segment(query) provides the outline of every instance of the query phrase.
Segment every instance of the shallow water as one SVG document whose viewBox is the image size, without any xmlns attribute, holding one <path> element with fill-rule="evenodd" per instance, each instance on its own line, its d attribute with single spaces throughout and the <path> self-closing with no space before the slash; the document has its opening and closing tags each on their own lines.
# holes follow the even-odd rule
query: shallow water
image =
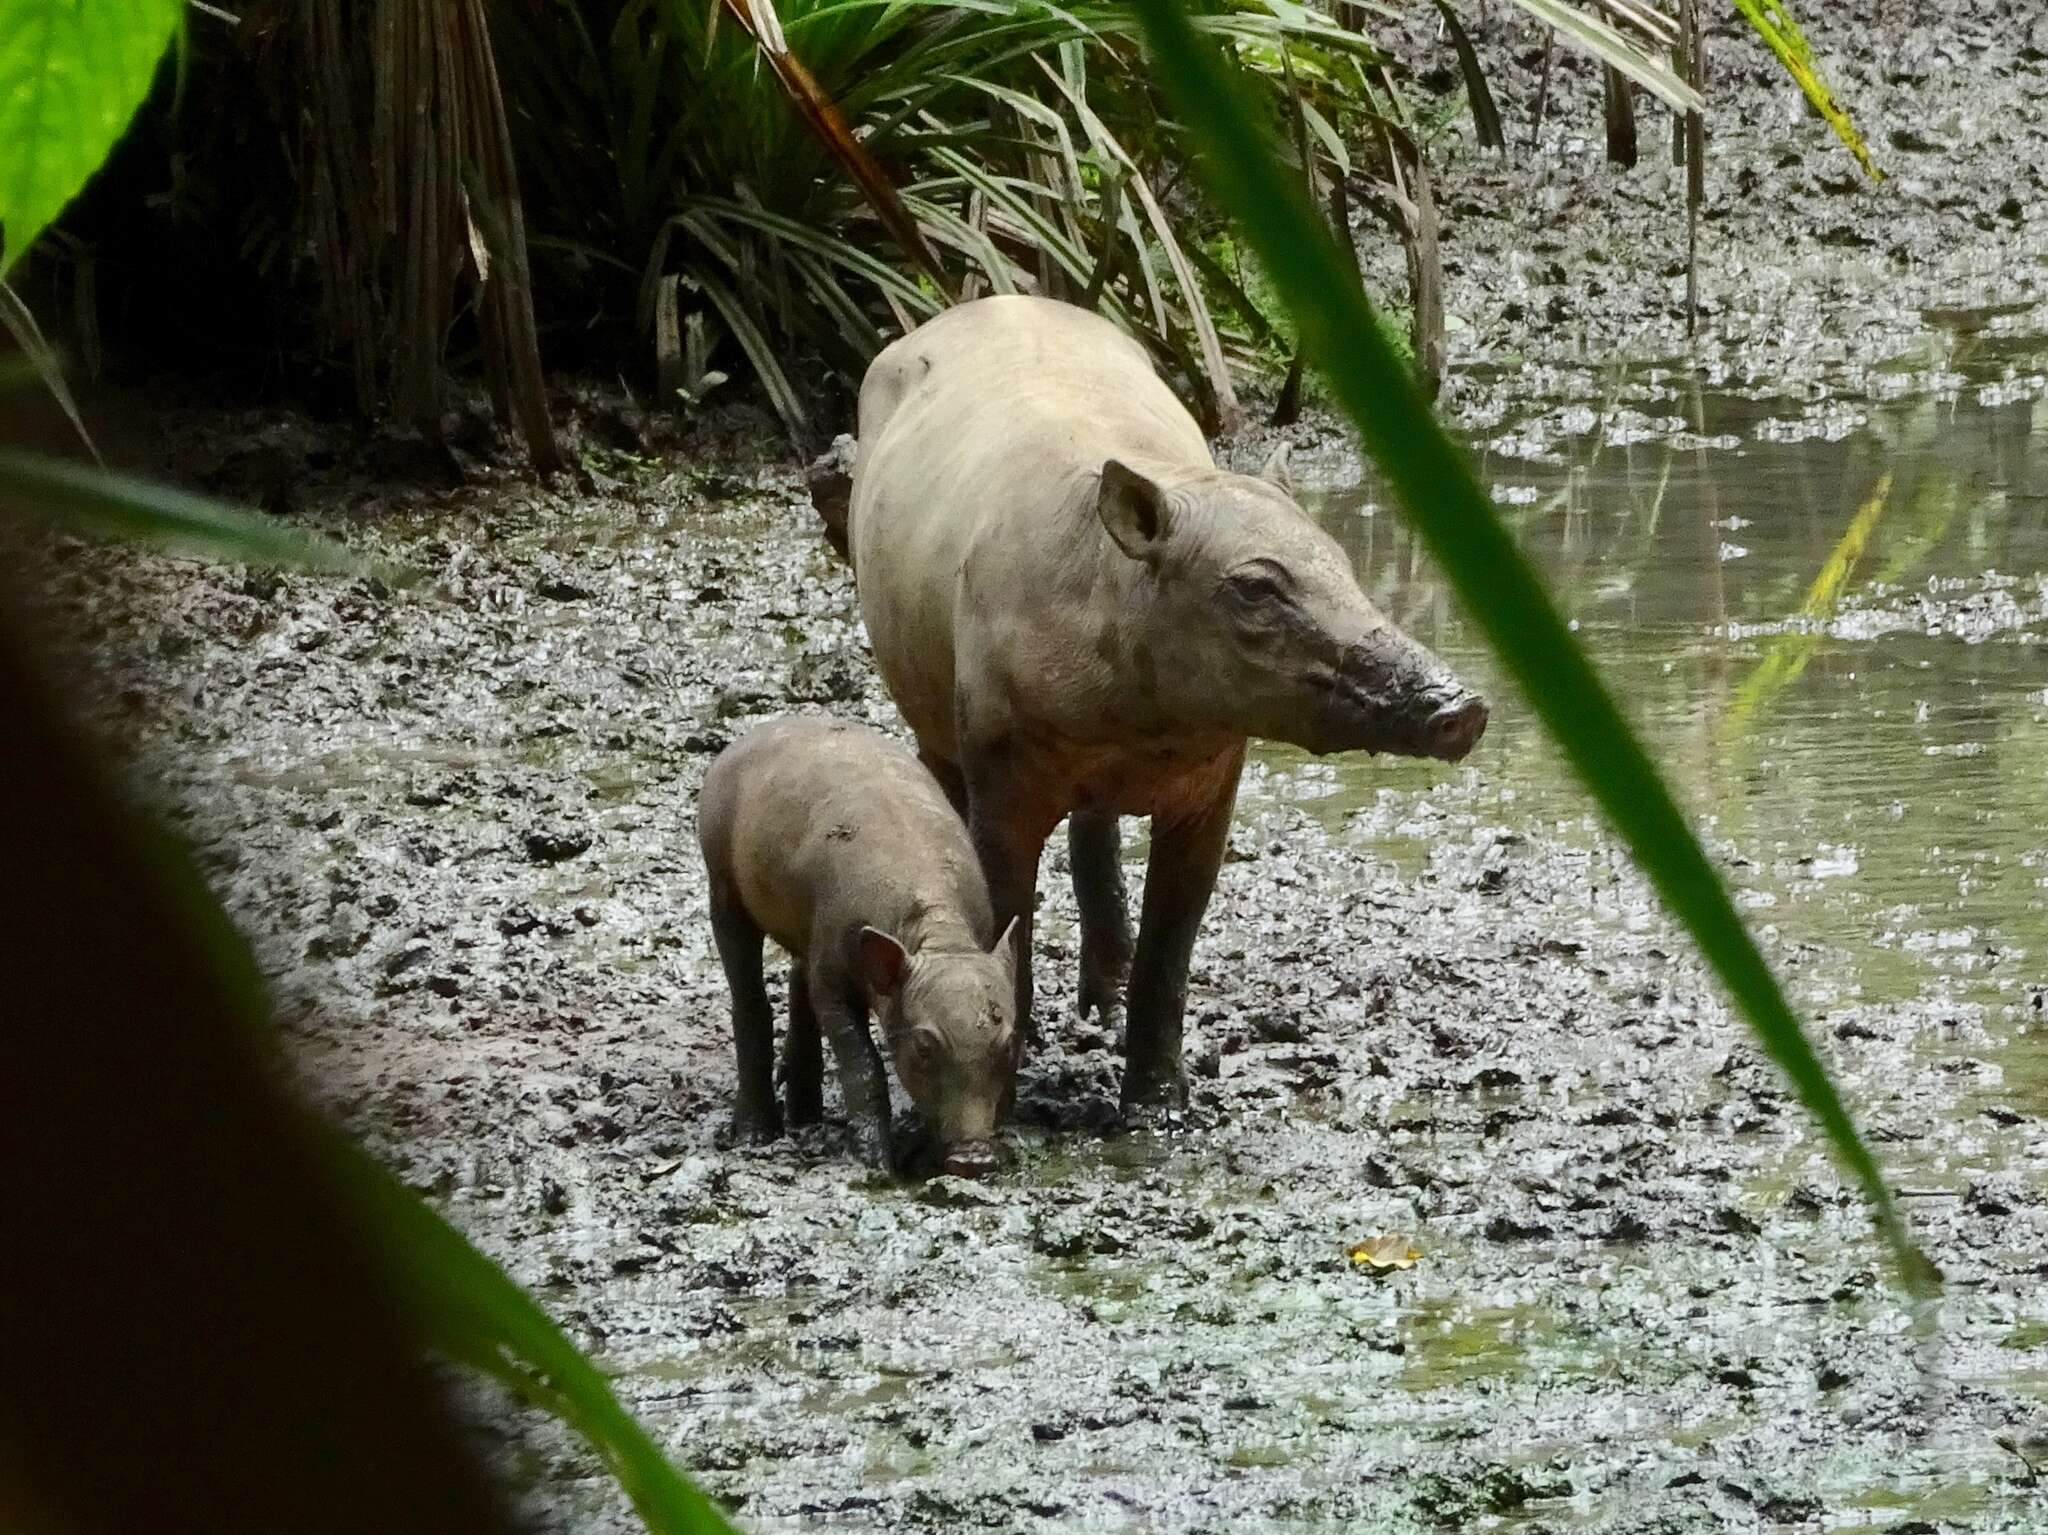
<svg viewBox="0 0 2048 1535">
<path fill-rule="evenodd" d="M 1569 619 L 1690 808 L 1756 925 L 1789 943 L 1825 946 L 1822 961 L 1803 981 L 1810 1004 L 1916 999 L 1930 986 L 1961 1001 L 2007 998 L 2048 960 L 2048 405 L 1930 401 L 1876 408 L 1846 432 L 1791 439 L 1781 404 L 1714 396 L 1643 403 L 1644 414 L 1682 417 L 1715 446 L 1673 447 L 1668 440 L 1613 446 L 1589 432 L 1557 464 L 1488 454 L 1481 469 Z M 1265 751 L 1250 792 L 1295 798 L 1391 858 L 1415 857 L 1438 829 L 1385 791 L 1430 790 L 1503 827 L 1576 821 L 1590 811 L 1585 795 L 1381 494 L 1370 486 L 1304 497 L 1350 551 L 1376 600 L 1495 699 L 1495 720 L 1461 778 L 1433 765 L 1378 758 L 1315 763 L 1285 749 Z M 2048 1089 L 2048 1062 L 2031 1062 L 2034 1095 Z"/>
</svg>

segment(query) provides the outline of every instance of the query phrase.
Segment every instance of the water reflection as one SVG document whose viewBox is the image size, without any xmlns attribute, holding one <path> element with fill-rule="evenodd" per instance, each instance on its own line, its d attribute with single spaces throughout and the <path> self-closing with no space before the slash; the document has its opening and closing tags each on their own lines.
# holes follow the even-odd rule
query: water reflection
<svg viewBox="0 0 2048 1535">
<path fill-rule="evenodd" d="M 1517 534 L 1717 848 L 1754 915 L 1789 940 L 1827 944 L 1850 960 L 1849 990 L 1873 998 L 1920 996 L 1932 974 L 1961 994 L 1981 991 L 2026 955 L 2048 960 L 2048 415 L 2046 405 L 1927 401 L 1872 409 L 1852 432 L 1788 428 L 1781 403 L 1695 394 L 1633 399 L 1644 417 L 1685 422 L 1683 438 L 1608 446 L 1597 436 L 1565 464 L 1486 455 L 1481 467 Z M 1499 822 L 1577 820 L 1589 805 L 1375 485 L 1304 498 L 1351 553 L 1371 594 L 1391 615 L 1502 700 L 1491 730 L 1472 760 L 1471 809 Z M 1334 820 L 1388 788 L 1442 785 L 1443 770 L 1419 763 L 1340 760 L 1315 807 Z M 1300 756 L 1280 748 L 1264 754 L 1298 793 Z"/>
</svg>

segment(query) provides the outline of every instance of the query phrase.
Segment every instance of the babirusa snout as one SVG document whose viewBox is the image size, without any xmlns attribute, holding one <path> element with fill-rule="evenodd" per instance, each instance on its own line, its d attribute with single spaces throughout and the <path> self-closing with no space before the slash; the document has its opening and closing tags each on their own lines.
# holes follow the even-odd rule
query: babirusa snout
<svg viewBox="0 0 2048 1535">
<path fill-rule="evenodd" d="M 993 1174 L 998 1166 L 993 1142 L 986 1140 L 967 1140 L 946 1145 L 942 1171 L 947 1175 L 980 1180 Z"/>
<path fill-rule="evenodd" d="M 1424 744 L 1427 755 L 1452 763 L 1462 760 L 1473 748 L 1483 734 L 1489 719 L 1489 710 L 1486 701 L 1478 695 L 1466 694 L 1460 701 L 1437 708 L 1424 728 Z"/>
<path fill-rule="evenodd" d="M 1326 717 L 1327 750 L 1365 750 L 1457 762 L 1467 756 L 1482 737 L 1490 717 L 1486 699 L 1466 688 L 1442 660 L 1394 627 L 1377 628 L 1346 648 L 1330 693 Z"/>
</svg>

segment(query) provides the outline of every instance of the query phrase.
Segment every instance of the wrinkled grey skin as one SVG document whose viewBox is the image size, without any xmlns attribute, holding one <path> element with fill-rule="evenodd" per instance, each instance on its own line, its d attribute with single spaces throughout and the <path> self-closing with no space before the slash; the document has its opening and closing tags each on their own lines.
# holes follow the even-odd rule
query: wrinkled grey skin
<svg viewBox="0 0 2048 1535">
<path fill-rule="evenodd" d="M 1128 979 L 1125 1116 L 1143 1121 L 1186 1104 L 1181 1045 L 1188 957 L 1219 868 L 1248 737 L 1286 741 L 1318 753 L 1364 750 L 1460 760 L 1484 732 L 1488 709 L 1441 661 L 1390 624 L 1363 594 L 1341 549 L 1294 504 L 1282 476 L 1254 477 L 1217 470 L 1198 427 L 1130 339 L 1094 314 L 1051 300 L 1006 295 L 954 307 L 879 354 L 863 384 L 848 530 L 861 605 L 881 674 L 933 767 L 964 809 L 1000 923 L 1019 922 L 1017 1018 L 1029 1029 L 1029 930 L 1042 843 L 1067 815 L 1083 930 L 1082 1007 L 1107 1011 Z M 1122 889 L 1117 816 L 1151 816 L 1151 859 L 1135 945 Z"/>
<path fill-rule="evenodd" d="M 743 1137 L 772 1140 L 783 1130 L 773 1085 L 773 1023 L 762 975 L 763 937 L 771 937 L 794 957 L 784 1055 L 784 1090 L 791 1124 L 815 1122 L 820 1117 L 820 1034 L 831 1043 L 855 1137 L 868 1161 L 887 1166 L 889 1091 L 866 1019 L 873 1008 L 902 1085 L 938 1136 L 947 1173 L 978 1177 L 994 1168 L 994 1135 L 1013 1095 L 1017 1056 L 1013 944 L 996 942 L 986 885 L 966 830 L 938 784 L 909 752 L 863 726 L 788 718 L 759 727 L 726 749 L 709 769 L 698 802 L 699 839 L 708 870 L 713 931 L 732 994 L 739 1086 L 734 1128 Z"/>
</svg>

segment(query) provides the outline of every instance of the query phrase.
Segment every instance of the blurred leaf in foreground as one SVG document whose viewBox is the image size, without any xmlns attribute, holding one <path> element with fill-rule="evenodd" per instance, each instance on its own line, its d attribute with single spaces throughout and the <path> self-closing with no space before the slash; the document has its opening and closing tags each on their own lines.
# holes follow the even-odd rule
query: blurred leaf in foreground
<svg viewBox="0 0 2048 1535">
<path fill-rule="evenodd" d="M 0 752 L 0 868 L 0 930 L 12 942 L 8 1026 L 0 1035 L 0 1186 L 10 1189 L 10 1241 L 0 1242 L 0 1441 L 32 1502 L 80 1529 L 262 1529 L 432 1535 L 510 1529 L 416 1366 L 422 1346 L 489 1372 L 584 1435 L 617 1476 L 654 1535 L 733 1535 L 720 1513 L 672 1467 L 589 1362 L 506 1274 L 361 1151 L 307 1118 L 280 1090 L 263 984 L 250 953 L 181 850 L 133 814 L 102 774 L 103 757 L 65 724 L 0 604 L 0 714 L 9 721 L 8 751 Z M 357 570 L 359 557 L 252 516 L 75 465 L 0 455 L 0 497 L 42 508 L 54 492 L 111 508 L 102 525 L 158 533 L 166 518 L 210 553 Z"/>
<path fill-rule="evenodd" d="M 0 240 L 0 279 L 4 277 L 104 161 L 148 93 L 160 61 L 182 18 L 181 0 L 0 0 Z"/>
<path fill-rule="evenodd" d="M 1569 633 L 1535 571 L 1495 514 L 1468 461 L 1432 416 L 1410 371 L 1380 331 L 1355 271 L 1261 129 L 1235 71 L 1193 29 L 1178 0 L 1136 0 L 1158 74 L 1200 151 L 1195 163 L 1220 203 L 1243 230 L 1295 318 L 1301 342 L 1398 496 L 1407 516 L 1486 638 L 1674 915 L 1685 925 L 1770 1056 L 1778 1063 L 1865 1195 L 1909 1289 L 1926 1294 L 1937 1286 L 1936 1270 L 1912 1244 L 1884 1178 L 1665 783 L 1583 651 Z"/>
<path fill-rule="evenodd" d="M 377 1163 L 337 1135 L 329 1141 L 330 1158 L 346 1194 L 362 1211 L 366 1231 L 380 1250 L 429 1345 L 452 1360 L 480 1369 L 581 1433 L 600 1454 L 655 1535 L 733 1535 L 733 1528 L 708 1499 L 681 1477 L 635 1419 L 622 1407 L 599 1372 L 516 1283 Z"/>
<path fill-rule="evenodd" d="M 222 506 L 208 498 L 80 463 L 10 450 L 0 450 L 0 506 L 27 517 L 57 517 L 87 532 L 145 542 L 171 551 L 242 563 L 375 576 L 392 582 L 409 574 L 332 541 L 285 526 L 272 516 Z"/>
<path fill-rule="evenodd" d="M 0 1527 L 56 1531 L 287 1531 L 302 1535 L 429 1535 L 514 1528 L 431 1389 L 398 1288 L 379 1270 L 330 1189 L 267 1042 L 254 967 L 185 857 L 131 811 L 104 775 L 107 752 L 63 720 L 55 683 L 31 663 L 13 614 L 0 602 L 0 803 L 0 928 L 8 960 L 6 1022 L 0 1029 L 0 1186 L 8 1190 L 0 1273 Z"/>
</svg>

